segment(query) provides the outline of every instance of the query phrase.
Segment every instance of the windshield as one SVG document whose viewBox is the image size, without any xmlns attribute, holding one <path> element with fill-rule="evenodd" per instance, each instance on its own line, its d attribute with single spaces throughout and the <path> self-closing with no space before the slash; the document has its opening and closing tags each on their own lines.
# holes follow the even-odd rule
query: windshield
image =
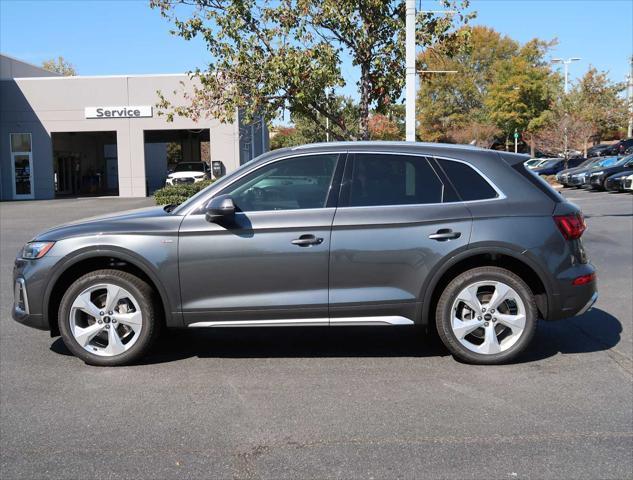
<svg viewBox="0 0 633 480">
<path fill-rule="evenodd" d="M 551 167 L 559 163 L 562 160 L 552 159 L 551 160 L 547 160 L 543 162 L 538 165 L 539 168 L 544 168 Z"/>
<path fill-rule="evenodd" d="M 202 162 L 183 162 L 176 165 L 174 172 L 189 172 L 193 171 L 198 172 L 205 172 L 205 164 Z"/>
<path fill-rule="evenodd" d="M 609 167 L 615 165 L 617 161 L 618 163 L 618 158 L 616 157 L 612 157 L 601 161 L 596 164 L 597 167 Z"/>
<path fill-rule="evenodd" d="M 633 155 L 629 155 L 622 158 L 614 164 L 614 166 L 618 166 L 626 164 L 628 161 L 633 160 Z"/>
</svg>

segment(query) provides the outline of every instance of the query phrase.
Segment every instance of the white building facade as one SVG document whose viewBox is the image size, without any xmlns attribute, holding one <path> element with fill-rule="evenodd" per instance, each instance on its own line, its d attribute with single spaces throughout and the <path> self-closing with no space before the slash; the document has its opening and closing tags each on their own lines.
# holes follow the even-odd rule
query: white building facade
<svg viewBox="0 0 633 480">
<path fill-rule="evenodd" d="M 188 75 L 150 75 L 63 77 L 10 57 L 0 55 L 0 200 L 45 199 L 93 195 L 115 195 L 127 197 L 143 197 L 162 187 L 169 169 L 181 161 L 203 161 L 216 167 L 216 172 L 228 173 L 247 161 L 268 150 L 268 132 L 263 122 L 243 126 L 241 120 L 233 124 L 223 124 L 213 119 L 194 120 L 177 117 L 170 123 L 156 108 L 159 90 L 174 104 L 183 103 L 182 94 L 190 83 Z"/>
</svg>

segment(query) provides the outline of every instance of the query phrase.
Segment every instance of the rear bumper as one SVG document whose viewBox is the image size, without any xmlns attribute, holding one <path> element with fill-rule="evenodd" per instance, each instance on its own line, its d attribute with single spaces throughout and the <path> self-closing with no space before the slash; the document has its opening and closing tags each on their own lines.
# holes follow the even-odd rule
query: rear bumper
<svg viewBox="0 0 633 480">
<path fill-rule="evenodd" d="M 583 285 L 572 285 L 573 280 L 577 277 L 590 274 L 595 272 L 595 268 L 590 264 L 579 264 L 566 271 L 565 274 L 558 278 L 558 293 L 549 296 L 548 309 L 548 313 L 545 320 L 557 320 L 583 314 L 589 310 L 598 298 L 597 281 L 595 280 Z"/>
</svg>

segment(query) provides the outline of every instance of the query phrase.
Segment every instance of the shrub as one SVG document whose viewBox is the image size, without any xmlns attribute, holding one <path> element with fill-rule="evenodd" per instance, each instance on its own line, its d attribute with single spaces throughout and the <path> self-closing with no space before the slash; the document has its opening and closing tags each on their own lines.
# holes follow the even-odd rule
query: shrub
<svg viewBox="0 0 633 480">
<path fill-rule="evenodd" d="M 205 180 L 191 184 L 179 184 L 171 186 L 167 186 L 154 192 L 154 198 L 157 205 L 161 205 L 178 204 L 182 203 L 201 190 L 213 183 L 213 180 Z"/>
</svg>

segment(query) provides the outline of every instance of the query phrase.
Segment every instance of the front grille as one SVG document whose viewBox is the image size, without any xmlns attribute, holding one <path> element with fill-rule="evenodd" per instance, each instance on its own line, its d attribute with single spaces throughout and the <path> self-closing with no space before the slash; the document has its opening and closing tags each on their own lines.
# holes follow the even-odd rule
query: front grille
<svg viewBox="0 0 633 480">
<path fill-rule="evenodd" d="M 182 178 L 174 178 L 172 181 L 173 184 L 190 184 L 194 183 L 194 178 L 190 177 L 186 177 Z"/>
</svg>

